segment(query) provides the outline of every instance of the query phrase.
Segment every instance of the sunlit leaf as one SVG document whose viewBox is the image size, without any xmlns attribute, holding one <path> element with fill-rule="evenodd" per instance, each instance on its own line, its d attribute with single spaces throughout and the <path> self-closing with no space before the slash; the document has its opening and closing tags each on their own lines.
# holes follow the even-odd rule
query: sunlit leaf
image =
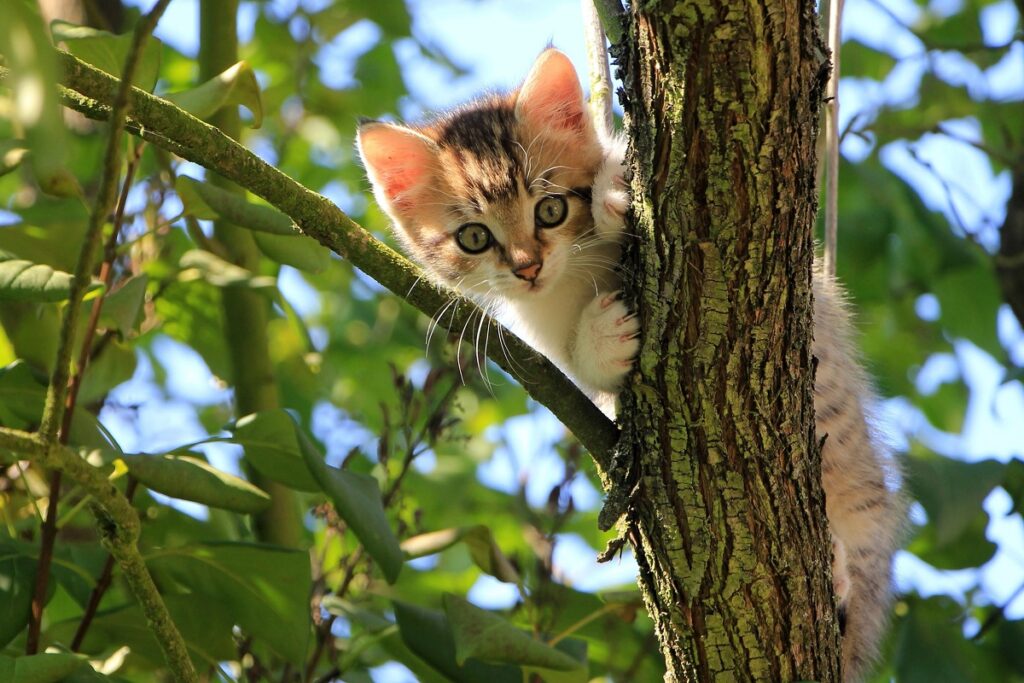
<svg viewBox="0 0 1024 683">
<path fill-rule="evenodd" d="M 284 410 L 271 410 L 242 417 L 231 427 L 234 437 L 232 441 L 243 447 L 245 460 L 262 475 L 294 489 L 311 492 L 320 490 L 304 460 L 295 432 L 294 421 Z"/>
<path fill-rule="evenodd" d="M 254 231 L 282 235 L 295 236 L 299 234 L 293 222 L 286 215 L 271 207 L 249 202 L 243 196 L 183 175 L 176 179 L 175 188 L 185 207 L 185 212 L 200 219 L 213 220 L 219 218 L 223 218 L 237 225 Z"/>
<path fill-rule="evenodd" d="M 49 266 L 30 262 L 8 252 L 0 251 L 0 300 L 50 302 L 67 299 L 74 279 L 71 274 L 57 271 Z M 94 289 L 98 285 L 90 287 Z"/>
<path fill-rule="evenodd" d="M 49 653 L 20 657 L 16 658 L 0 655 L 0 680 L 7 681 L 11 683 L 58 683 L 77 671 L 88 666 L 88 662 L 84 657 L 62 653 Z"/>
<path fill-rule="evenodd" d="M 263 113 L 259 86 L 252 68 L 246 61 L 240 61 L 213 78 L 189 90 L 163 96 L 179 107 L 200 118 L 207 118 L 225 106 L 238 105 L 246 107 L 253 115 L 253 128 L 258 128 L 262 125 Z"/>
<path fill-rule="evenodd" d="M 38 181 L 45 191 L 55 185 L 67 186 L 67 172 L 65 166 L 68 158 L 67 133 L 62 118 L 56 89 L 48 86 L 56 81 L 57 69 L 55 58 L 38 3 L 25 0 L 8 0 L 0 3 L 0 54 L 4 55 L 6 66 L 11 69 L 11 76 L 5 87 L 11 88 L 11 110 L 7 116 L 23 129 L 24 144 L 31 153 L 31 165 Z M 15 157 L 7 157 L 12 148 L 4 151 L 4 166 L 15 163 Z"/>
<path fill-rule="evenodd" d="M 115 35 L 108 32 L 84 26 L 80 26 L 56 19 L 51 25 L 51 31 L 55 42 L 62 42 L 73 55 L 117 78 L 123 74 L 124 66 L 133 38 L 131 33 Z M 150 92 L 155 85 L 159 70 L 161 50 L 161 42 L 157 38 L 150 36 L 144 45 L 133 79 L 133 85 Z"/>
<path fill-rule="evenodd" d="M 404 540 L 401 545 L 402 550 L 412 558 L 421 557 L 439 552 L 461 541 L 466 545 L 475 564 L 485 572 L 503 581 L 510 583 L 519 583 L 521 579 L 518 573 L 496 543 L 489 529 L 484 524 L 470 527 L 452 528 L 423 534 Z"/>
<path fill-rule="evenodd" d="M 244 480 L 215 468 L 198 458 L 178 455 L 124 455 L 121 459 L 125 462 L 130 473 L 143 484 L 155 491 L 171 497 L 243 513 L 254 514 L 267 508 L 272 500 L 268 494 Z"/>
<path fill-rule="evenodd" d="M 148 279 L 145 274 L 129 278 L 115 288 L 105 297 L 100 316 L 100 325 L 115 329 L 125 335 L 131 332 L 137 328 L 142 312 Z"/>
<path fill-rule="evenodd" d="M 19 167 L 28 150 L 26 141 L 18 140 L 6 140 L 0 142 L 0 176 L 6 175 Z"/>
<path fill-rule="evenodd" d="M 309 273 L 318 273 L 324 270 L 330 263 L 330 252 L 317 241 L 305 235 L 291 235 L 287 236 L 267 233 L 254 232 L 253 236 L 260 250 L 267 256 L 278 263 L 284 264 Z"/>
<path fill-rule="evenodd" d="M 197 249 L 184 253 L 179 262 L 179 266 L 182 270 L 178 277 L 180 281 L 186 282 L 196 279 L 200 279 L 219 287 L 239 287 L 255 289 L 263 289 L 276 287 L 276 283 L 274 278 L 266 276 L 258 276 L 207 251 Z"/>
<path fill-rule="evenodd" d="M 192 595 L 164 595 L 164 600 L 174 622 L 184 638 L 194 664 L 199 668 L 214 666 L 235 656 L 237 652 L 231 631 L 234 624 L 233 615 L 217 596 L 201 600 Z M 91 625 L 82 644 L 82 652 L 94 657 L 107 652 L 112 643 L 124 643 L 130 650 L 125 664 L 130 667 L 160 668 L 165 665 L 163 653 L 150 631 L 145 617 L 135 603 L 106 609 L 99 613 Z M 59 642 L 70 642 L 79 624 L 78 618 L 54 625 L 47 630 L 47 636 Z"/>
<path fill-rule="evenodd" d="M 445 612 L 451 627 L 456 649 L 456 660 L 461 664 L 471 657 L 489 662 L 507 663 L 555 672 L 565 672 L 575 674 L 568 678 L 559 676 L 559 680 L 584 681 L 588 679 L 586 664 L 561 651 L 533 638 L 498 615 L 480 608 L 457 596 L 446 594 L 443 599 Z"/>
<path fill-rule="evenodd" d="M 192 594 L 191 598 L 201 604 L 215 605 L 263 646 L 292 663 L 303 662 L 309 640 L 310 622 L 308 604 L 311 582 L 308 552 L 247 543 L 212 543 L 165 549 L 150 556 L 147 563 L 158 575 L 171 578 Z"/>
</svg>

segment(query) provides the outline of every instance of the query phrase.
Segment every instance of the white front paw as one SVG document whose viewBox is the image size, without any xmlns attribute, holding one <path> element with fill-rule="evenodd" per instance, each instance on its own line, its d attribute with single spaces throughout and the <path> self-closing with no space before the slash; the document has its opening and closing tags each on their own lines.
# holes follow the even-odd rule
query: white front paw
<svg viewBox="0 0 1024 683">
<path fill-rule="evenodd" d="M 572 355 L 575 373 L 580 381 L 587 387 L 607 392 L 618 392 L 639 350 L 639 324 L 635 314 L 630 312 L 620 298 L 619 291 L 602 295 L 591 301 L 583 311 L 578 326 Z"/>
<path fill-rule="evenodd" d="M 621 150 L 615 149 L 609 152 L 594 181 L 592 189 L 592 212 L 597 234 L 608 239 L 618 241 L 624 229 L 625 223 L 625 214 L 629 201 L 627 186 L 624 180 L 624 165 Z"/>
</svg>

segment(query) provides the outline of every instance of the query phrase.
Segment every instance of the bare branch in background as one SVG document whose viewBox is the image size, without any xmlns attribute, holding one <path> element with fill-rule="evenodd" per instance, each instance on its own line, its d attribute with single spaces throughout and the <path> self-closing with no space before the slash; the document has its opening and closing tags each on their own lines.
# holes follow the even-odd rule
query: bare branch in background
<svg viewBox="0 0 1024 683">
<path fill-rule="evenodd" d="M 831 75 L 827 86 L 826 141 L 827 172 L 826 179 L 824 261 L 824 270 L 827 276 L 834 277 L 836 270 L 838 215 L 838 180 L 840 156 L 839 149 L 839 109 L 838 90 L 840 75 L 841 23 L 844 0 L 829 0 L 828 44 L 831 51 L 832 66 Z"/>
</svg>

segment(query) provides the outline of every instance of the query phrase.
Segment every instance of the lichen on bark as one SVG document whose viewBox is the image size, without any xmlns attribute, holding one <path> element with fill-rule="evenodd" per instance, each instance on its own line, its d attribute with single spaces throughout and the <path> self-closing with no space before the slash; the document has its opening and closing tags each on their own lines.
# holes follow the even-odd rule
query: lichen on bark
<svg viewBox="0 0 1024 683">
<path fill-rule="evenodd" d="M 635 225 L 639 238 L 626 263 L 644 334 L 636 379 L 622 402 L 623 450 L 638 475 L 625 526 L 637 550 L 641 586 L 666 659 L 666 680 L 839 680 L 839 641 L 829 574 L 830 556 L 812 404 L 811 301 L 812 228 L 816 212 L 815 143 L 826 59 L 811 1 L 773 0 L 759 5 L 728 0 L 665 1 L 632 5 L 626 39 L 619 50 L 631 138 Z"/>
</svg>

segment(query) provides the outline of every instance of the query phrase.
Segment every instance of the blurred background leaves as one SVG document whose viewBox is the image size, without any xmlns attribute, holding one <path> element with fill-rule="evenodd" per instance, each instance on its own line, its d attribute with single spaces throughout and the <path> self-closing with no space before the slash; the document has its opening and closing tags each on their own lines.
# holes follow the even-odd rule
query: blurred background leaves
<svg viewBox="0 0 1024 683">
<path fill-rule="evenodd" d="M 104 305 L 71 441 L 84 455 L 126 481 L 120 453 L 188 456 L 187 466 L 222 470 L 229 489 L 247 465 L 295 490 L 305 511 L 302 547 L 289 549 L 260 544 L 249 518 L 210 498 L 224 495 L 216 482 L 202 494 L 144 481 L 133 499 L 144 519 L 142 546 L 198 667 L 212 680 L 520 680 L 532 661 L 488 650 L 488 664 L 471 657 L 446 607 L 466 598 L 506 621 L 502 643 L 530 642 L 579 662 L 597 680 L 660 680 L 660 656 L 634 584 L 631 556 L 598 567 L 593 558 L 609 538 L 595 529 L 599 490 L 588 458 L 558 424 L 497 369 L 438 335 L 425 344 L 429 322 L 352 268 L 284 229 L 277 214 L 257 200 L 221 202 L 202 168 L 143 145 L 127 200 L 114 284 Z M 1024 54 L 1019 7 L 1009 0 L 849 0 L 843 58 L 839 273 L 849 290 L 866 360 L 879 389 L 878 428 L 903 464 L 913 504 L 907 549 L 897 560 L 898 599 L 878 681 L 1024 681 L 1024 388 L 1024 340 L 994 273 L 1014 171 L 1024 164 Z M 198 84 L 196 1 L 174 0 L 146 54 L 138 83 L 199 113 L 242 105 L 244 144 L 297 180 L 330 198 L 381 239 L 390 240 L 387 221 L 372 202 L 352 145 L 359 116 L 415 119 L 489 87 L 513 87 L 549 38 L 584 65 L 577 2 L 281 0 L 240 4 L 241 62 L 215 81 Z M 98 173 L 103 128 L 57 107 L 47 25 L 55 19 L 52 36 L 85 60 L 116 73 L 126 30 L 140 17 L 136 2 L 0 2 L 0 50 L 12 74 L 0 90 L 0 424 L 29 429 L 38 418 L 57 333 L 64 274 L 73 270 Z M 46 476 L 1 452 L 0 505 L 6 532 L 0 544 L 0 673 L 22 653 L 40 519 L 48 494 Z M 60 497 L 57 551 L 43 629 L 44 645 L 68 649 L 105 562 L 83 492 L 72 487 Z M 268 349 L 285 413 L 236 414 L 220 294 L 229 287 L 253 288 L 271 307 Z M 149 682 L 164 664 L 139 612 L 116 571 L 80 646 L 102 677 Z M 259 267 L 250 271 L 227 261 L 208 224 L 221 215 L 258 232 Z M 335 506 L 337 475 L 379 491 L 381 505 Z M 56 677 L 32 680 L 80 680 L 78 662 L 49 654 Z M 303 463 L 305 436 L 308 453 L 325 453 L 328 471 L 311 473 Z M 422 639 L 427 627 L 444 631 L 446 647 Z M 396 571 L 395 539 L 413 556 Z"/>
</svg>

